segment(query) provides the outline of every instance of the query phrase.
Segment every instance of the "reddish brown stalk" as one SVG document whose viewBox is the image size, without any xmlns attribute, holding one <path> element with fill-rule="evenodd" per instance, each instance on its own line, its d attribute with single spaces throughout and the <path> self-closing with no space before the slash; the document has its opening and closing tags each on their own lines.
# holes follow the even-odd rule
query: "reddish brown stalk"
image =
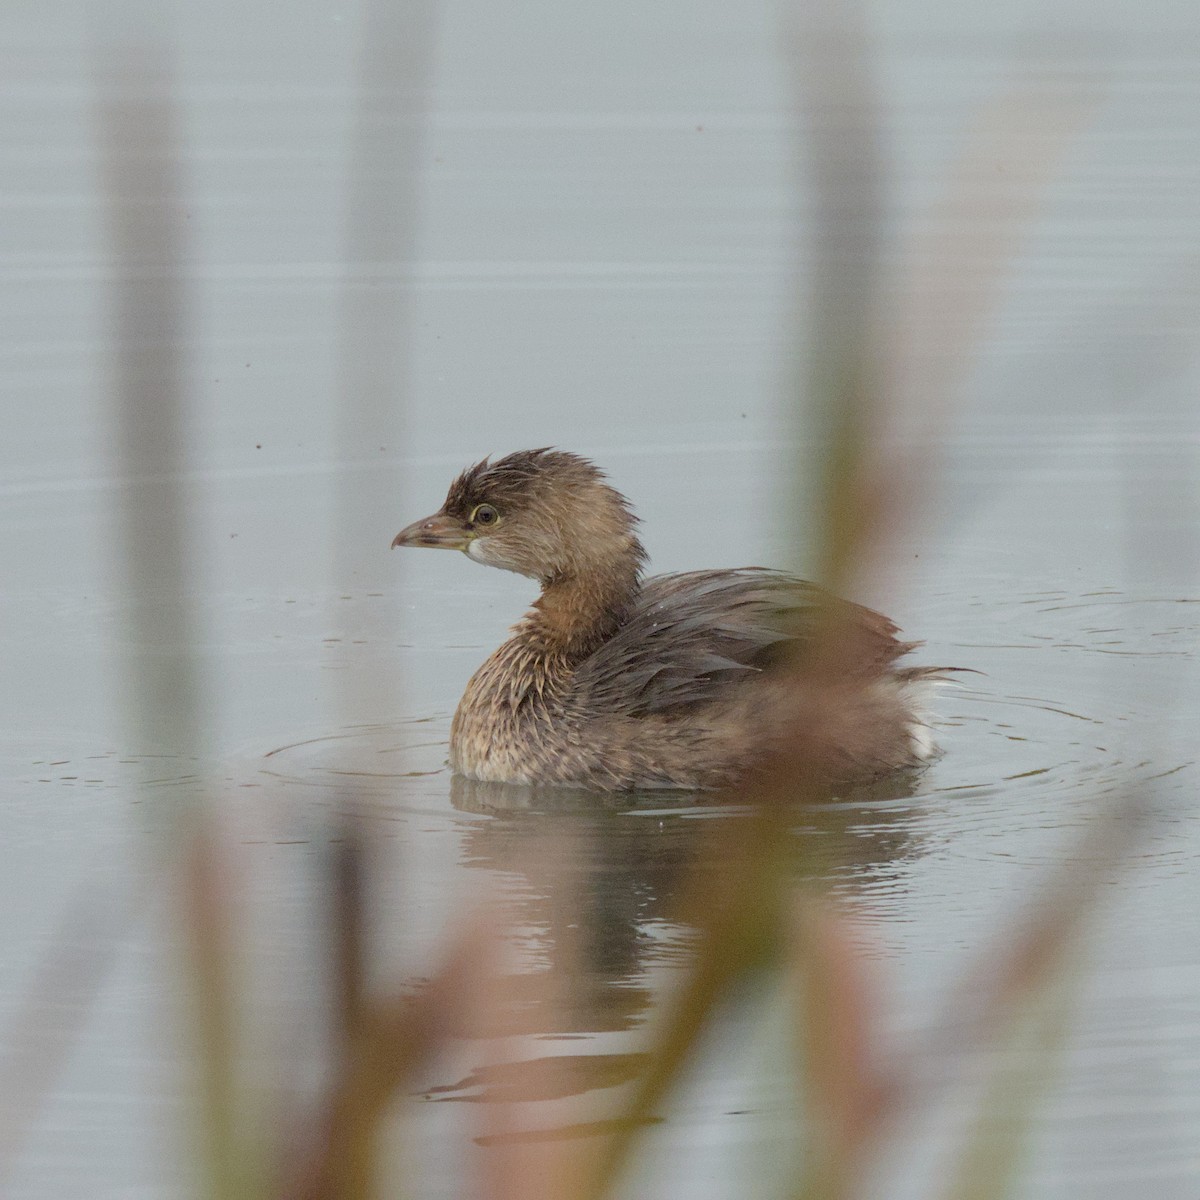
<svg viewBox="0 0 1200 1200">
<path fill-rule="evenodd" d="M 239 1129 L 234 1070 L 235 1053 L 230 894 L 223 861 L 211 830 L 199 826 L 191 836 L 182 865 L 183 897 L 182 923 L 189 970 L 188 1000 L 195 1042 L 193 1050 L 201 1099 L 201 1127 L 205 1167 L 212 1196 L 231 1198 L 247 1194 L 247 1147 Z"/>
<path fill-rule="evenodd" d="M 845 1200 L 856 1193 L 867 1153 L 895 1101 L 896 1083 L 885 1074 L 877 1059 L 879 988 L 869 977 L 849 921 L 828 903 L 806 898 L 796 906 L 792 937 L 793 967 L 798 973 L 798 1039 L 802 1054 L 799 1075 L 805 1079 L 807 1194 L 825 1200 Z"/>
<path fill-rule="evenodd" d="M 490 923 L 478 917 L 460 933 L 439 970 L 412 993 L 362 1001 L 352 1038 L 343 1040 L 343 1051 L 334 1069 L 334 1079 L 309 1126 L 297 1137 L 290 1160 L 298 1164 L 280 1193 L 289 1200 L 342 1200 L 348 1193 L 343 1189 L 365 1186 L 364 1173 L 371 1168 L 366 1155 L 385 1110 L 450 1038 L 468 1035 L 472 1031 L 471 1010 L 475 997 L 483 993 L 497 934 Z"/>
</svg>

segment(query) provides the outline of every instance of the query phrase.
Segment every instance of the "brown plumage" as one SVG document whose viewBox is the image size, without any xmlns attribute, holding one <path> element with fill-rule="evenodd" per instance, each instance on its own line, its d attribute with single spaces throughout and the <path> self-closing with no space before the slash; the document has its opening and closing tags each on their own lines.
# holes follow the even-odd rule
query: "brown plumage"
<svg viewBox="0 0 1200 1200">
<path fill-rule="evenodd" d="M 500 782 L 569 784 L 601 789 L 721 787 L 737 781 L 769 754 L 803 740 L 815 777 L 832 782 L 861 781 L 922 762 L 933 750 L 920 702 L 936 670 L 895 665 L 914 644 L 901 641 L 888 618 L 785 575 L 759 568 L 681 573 L 641 579 L 645 556 L 628 503 L 587 459 L 541 448 L 479 463 L 454 480 L 442 509 L 399 533 L 392 544 L 459 549 L 475 560 L 536 578 L 543 589 L 529 612 L 472 678 L 453 718 L 450 765 L 469 778 Z"/>
</svg>

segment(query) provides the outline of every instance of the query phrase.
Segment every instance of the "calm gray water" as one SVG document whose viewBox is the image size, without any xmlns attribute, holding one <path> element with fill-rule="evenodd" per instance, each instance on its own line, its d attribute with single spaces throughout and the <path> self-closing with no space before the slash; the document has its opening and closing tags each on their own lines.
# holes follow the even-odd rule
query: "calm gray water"
<svg viewBox="0 0 1200 1200">
<path fill-rule="evenodd" d="M 381 980 L 427 971 L 435 943 L 480 896 L 517 905 L 526 970 L 574 971 L 585 997 L 567 1029 L 530 1027 L 490 1053 L 493 1062 L 594 1054 L 598 1089 L 626 1078 L 631 1037 L 687 945 L 669 910 L 701 809 L 522 811 L 523 800 L 456 788 L 443 765 L 449 718 L 466 678 L 532 597 L 528 584 L 449 555 L 387 553 L 397 528 L 436 507 L 453 472 L 484 453 L 552 443 L 594 456 L 638 506 L 655 569 L 803 562 L 784 521 L 795 423 L 782 416 L 809 212 L 777 11 L 769 5 L 444 4 L 439 12 L 418 177 L 415 258 L 386 273 L 412 301 L 401 421 L 337 439 L 334 415 L 356 21 L 352 5 L 300 4 L 179 6 L 166 29 L 177 59 L 190 285 L 188 539 L 207 730 L 195 756 L 137 741 L 121 682 L 134 645 L 114 532 L 127 481 L 115 464 L 108 382 L 112 257 L 102 229 L 89 25 L 82 4 L 5 4 L 0 95 L 0 375 L 7 404 L 0 454 L 0 637 L 5 685 L 0 716 L 0 1055 L 16 1056 L 20 1014 L 49 955 L 84 941 L 110 961 L 94 1001 L 56 985 L 32 1041 L 79 1020 L 57 1080 L 14 1164 L 9 1194 L 23 1199 L 189 1195 L 183 1074 L 163 881 L 142 882 L 155 814 L 204 787 L 216 793 L 237 855 L 259 1052 L 316 1043 L 312 878 L 347 787 L 365 799 L 372 838 Z M 1109 895 L 1086 951 L 1086 986 L 1061 1075 L 1050 1090 L 1022 1189 L 1027 1197 L 1195 1199 L 1200 1190 L 1200 820 L 1197 816 L 1200 444 L 1196 324 L 1200 301 L 1200 17 L 1190 2 L 1003 4 L 972 13 L 940 0 L 895 1 L 873 12 L 890 183 L 887 261 L 898 267 L 984 103 L 1045 74 L 1096 99 L 1018 243 L 950 411 L 937 428 L 938 465 L 918 520 L 901 535 L 892 585 L 862 597 L 887 608 L 935 661 L 983 671 L 939 702 L 943 756 L 908 795 L 846 804 L 839 817 L 851 854 L 834 877 L 868 917 L 896 1033 L 921 1029 L 941 991 L 1118 786 L 1155 779 L 1167 813 Z M 779 1017 L 766 999 L 761 1023 L 723 1035 L 652 1139 L 656 1165 L 639 1195 L 765 1196 L 786 1158 L 791 1101 L 772 1057 Z M 420 1196 L 460 1194 L 473 1097 L 504 1086 L 467 1049 L 438 1068 L 408 1115 Z M 917 1118 L 879 1196 L 927 1196 L 959 1117 L 952 1111 Z M 583 882 L 589 901 L 585 950 L 568 966 L 560 903 Z M 382 497 L 330 553 L 336 489 Z M 522 1122 L 538 1130 L 550 1111 L 531 1104 Z M 136 918 L 102 919 L 135 895 Z"/>
</svg>

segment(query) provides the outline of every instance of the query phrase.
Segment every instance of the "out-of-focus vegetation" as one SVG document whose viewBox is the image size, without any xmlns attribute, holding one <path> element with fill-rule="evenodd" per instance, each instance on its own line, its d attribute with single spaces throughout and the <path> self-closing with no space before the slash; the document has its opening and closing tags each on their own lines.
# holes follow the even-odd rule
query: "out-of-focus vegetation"
<svg viewBox="0 0 1200 1200">
<path fill-rule="evenodd" d="M 808 774 L 804 732 L 798 729 L 793 749 L 722 800 L 736 811 L 708 825 L 678 891 L 673 918 L 696 932 L 682 983 L 661 998 L 629 1061 L 631 1084 L 619 1109 L 599 1108 L 583 1123 L 575 1088 L 563 1087 L 561 1137 L 528 1142 L 514 1135 L 513 1106 L 543 1093 L 541 1080 L 514 1072 L 504 1097 L 478 1106 L 474 1137 L 490 1147 L 475 1193 L 486 1200 L 594 1200 L 617 1193 L 648 1128 L 670 1115 L 673 1090 L 714 1022 L 767 987 L 787 994 L 800 1107 L 789 1195 L 801 1200 L 848 1200 L 857 1195 L 902 1116 L 936 1100 L 945 1076 L 931 1065 L 983 1048 L 1002 1048 L 942 1194 L 949 1200 L 987 1200 L 1010 1193 L 1046 1074 L 1068 1025 L 1081 933 L 1102 885 L 1128 852 L 1150 801 L 1127 795 L 1098 816 L 1083 846 L 1051 870 L 1024 912 L 980 950 L 921 1044 L 888 1045 L 885 985 L 861 954 L 861 922 L 819 884 L 823 871 L 806 861 L 814 844 L 792 834 L 800 812 L 820 824 L 824 797 Z M 823 59 L 808 29 L 797 104 L 810 129 L 819 211 L 811 373 L 796 383 L 796 412 L 824 429 L 825 495 L 817 521 L 825 581 L 840 590 L 883 567 L 890 532 L 919 501 L 929 452 L 889 448 L 890 405 L 928 404 L 928 422 L 944 419 L 978 319 L 1022 224 L 1021 202 L 1053 168 L 1082 110 L 1077 98 L 1027 93 L 998 102 L 972 149 L 1008 167 L 1006 194 L 985 197 L 970 166 L 947 186 L 940 228 L 952 231 L 977 204 L 994 201 L 993 239 L 985 246 L 934 240 L 913 258 L 946 273 L 971 255 L 961 290 L 941 315 L 918 268 L 898 321 L 883 321 L 876 288 L 880 246 L 880 123 L 871 93 L 870 56 L 863 33 L 832 7 L 819 34 L 837 45 Z M 154 853 L 166 867 L 187 953 L 181 984 L 196 1064 L 195 1144 L 212 1200 L 412 1195 L 405 1179 L 381 1177 L 379 1147 L 394 1123 L 403 1121 L 420 1072 L 455 1042 L 488 1036 L 487 1010 L 506 996 L 504 913 L 465 911 L 430 977 L 389 992 L 372 983 L 364 835 L 349 794 L 324 887 L 329 912 L 324 964 L 335 985 L 328 1069 L 319 1090 L 266 1113 L 238 1054 L 241 998 L 233 950 L 236 902 L 204 808 L 172 814 Z M 114 303 L 120 445 L 139 484 L 126 507 L 125 564 L 147 601 L 134 615 L 144 639 L 182 646 L 189 586 L 173 480 L 182 464 L 186 374 L 179 351 L 186 323 L 169 80 L 160 61 L 133 54 L 106 62 L 100 109 L 102 149 L 114 193 L 110 226 L 124 269 Z M 368 227 L 378 213 L 411 213 L 394 139 L 404 122 L 364 121 L 350 243 L 358 256 L 391 256 L 408 234 L 393 224 L 373 242 Z M 204 741 L 187 658 L 166 654 L 138 659 L 142 723 L 186 746 Z M 818 653 L 795 665 L 798 685 L 819 694 L 839 679 L 839 630 L 830 625 Z M 380 326 L 380 363 L 348 369 L 343 405 L 382 386 L 394 357 L 385 323 Z M 399 42 L 369 26 L 369 84 L 392 66 L 382 48 Z M 566 1002 L 547 981 L 521 999 L 548 1012 Z M 30 1113 L 53 1075 L 53 1059 L 31 1068 Z M 80 959 L 54 969 L 100 973 L 104 964 Z M 357 293 L 347 304 L 370 320 L 373 301 Z M 931 354 L 928 329 L 942 318 L 943 343 Z M 387 161 L 394 169 L 372 176 L 372 161 Z M 361 505 L 346 498 L 347 523 Z"/>
</svg>

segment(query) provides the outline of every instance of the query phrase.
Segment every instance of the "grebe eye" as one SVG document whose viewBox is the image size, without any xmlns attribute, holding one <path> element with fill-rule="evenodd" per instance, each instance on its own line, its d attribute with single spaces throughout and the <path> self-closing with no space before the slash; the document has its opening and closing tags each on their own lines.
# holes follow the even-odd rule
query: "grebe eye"
<svg viewBox="0 0 1200 1200">
<path fill-rule="evenodd" d="M 499 519 L 499 515 L 497 511 L 493 506 L 486 504 L 481 504 L 474 509 L 471 515 L 471 523 L 487 526 L 495 524 Z"/>
</svg>

